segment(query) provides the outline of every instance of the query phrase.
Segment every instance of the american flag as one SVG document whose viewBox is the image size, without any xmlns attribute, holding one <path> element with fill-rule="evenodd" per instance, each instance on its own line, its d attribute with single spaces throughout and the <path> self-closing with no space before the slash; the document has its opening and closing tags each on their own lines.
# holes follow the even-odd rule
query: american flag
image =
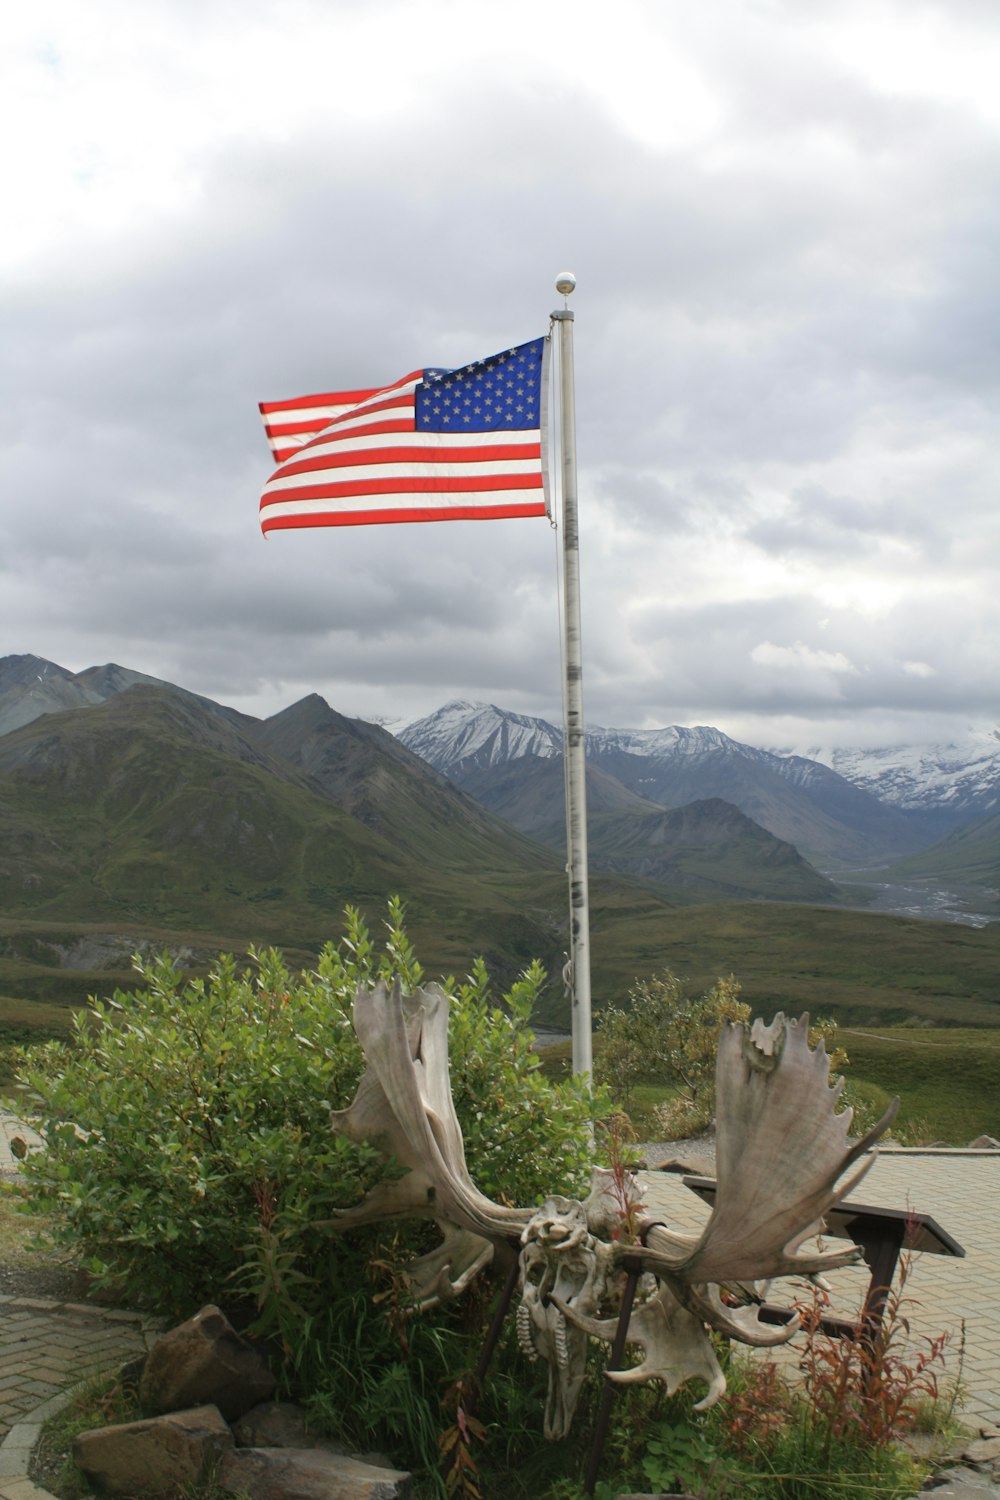
<svg viewBox="0 0 1000 1500">
<path fill-rule="evenodd" d="M 355 390 L 259 404 L 268 439 L 279 465 L 264 489 L 260 504 L 261 530 L 397 522 L 524 517 L 546 515 L 545 474 L 548 338 L 541 338 L 454 370 L 423 368 L 384 388 Z"/>
</svg>

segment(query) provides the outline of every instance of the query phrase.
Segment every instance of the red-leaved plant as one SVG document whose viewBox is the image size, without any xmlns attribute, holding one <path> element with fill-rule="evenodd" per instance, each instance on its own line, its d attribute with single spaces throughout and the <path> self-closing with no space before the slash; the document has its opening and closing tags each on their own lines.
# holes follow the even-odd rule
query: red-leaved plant
<svg viewBox="0 0 1000 1500">
<path fill-rule="evenodd" d="M 939 1393 L 939 1375 L 949 1334 L 911 1336 L 911 1320 L 903 1309 L 914 1304 L 905 1291 L 913 1264 L 910 1253 L 900 1257 L 897 1286 L 888 1289 L 881 1321 L 862 1327 L 855 1338 L 835 1338 L 822 1332 L 821 1321 L 830 1299 L 824 1291 L 814 1287 L 810 1302 L 799 1308 L 807 1334 L 801 1368 L 814 1425 L 825 1432 L 827 1450 L 832 1441 L 850 1437 L 871 1448 L 886 1448 L 912 1427 L 921 1399 L 937 1400 Z"/>
<path fill-rule="evenodd" d="M 747 1455 L 753 1450 L 768 1450 L 775 1437 L 797 1421 L 804 1422 L 818 1441 L 818 1454 L 828 1462 L 832 1450 L 847 1446 L 883 1451 L 912 1428 L 922 1399 L 937 1400 L 948 1334 L 912 1336 L 910 1319 L 904 1309 L 914 1301 L 905 1294 L 913 1257 L 902 1255 L 897 1286 L 888 1290 L 881 1322 L 859 1327 L 855 1336 L 836 1337 L 823 1331 L 822 1321 L 830 1306 L 830 1296 L 819 1287 L 811 1287 L 809 1299 L 797 1305 L 806 1339 L 799 1366 L 802 1376 L 801 1393 L 793 1392 L 773 1361 L 755 1361 L 725 1399 L 728 1440 L 736 1452 Z"/>
</svg>

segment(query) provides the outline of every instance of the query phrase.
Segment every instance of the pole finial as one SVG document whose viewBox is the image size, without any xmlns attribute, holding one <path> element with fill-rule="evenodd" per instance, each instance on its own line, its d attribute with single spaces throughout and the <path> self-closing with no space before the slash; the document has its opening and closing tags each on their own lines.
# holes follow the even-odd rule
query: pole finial
<svg viewBox="0 0 1000 1500">
<path fill-rule="evenodd" d="M 576 287 L 576 277 L 571 271 L 562 271 L 557 276 L 555 283 L 556 289 L 566 300 Z"/>
</svg>

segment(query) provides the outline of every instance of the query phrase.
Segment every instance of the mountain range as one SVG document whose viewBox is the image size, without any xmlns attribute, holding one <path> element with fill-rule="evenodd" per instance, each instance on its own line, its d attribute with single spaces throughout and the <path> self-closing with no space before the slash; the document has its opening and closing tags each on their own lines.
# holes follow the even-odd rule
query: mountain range
<svg viewBox="0 0 1000 1500">
<path fill-rule="evenodd" d="M 413 940 L 438 972 L 461 967 L 480 951 L 503 979 L 536 954 L 558 968 L 564 883 L 558 857 L 493 816 L 377 726 L 346 719 L 313 696 L 263 722 L 124 668 L 111 666 L 74 674 L 33 657 L 0 659 L 0 713 L 11 727 L 0 739 L 0 956 L 58 970 L 75 943 L 62 933 L 69 926 L 119 935 L 120 966 L 126 969 L 138 935 L 160 930 L 220 936 L 220 945 L 238 949 L 250 941 L 280 942 L 313 953 L 331 936 L 346 904 L 360 905 L 377 925 L 390 893 L 405 898 Z M 62 995 L 57 975 L 12 976 L 0 982 L 11 993 Z"/>
<path fill-rule="evenodd" d="M 626 792 L 655 808 L 681 807 L 701 799 L 723 799 L 826 873 L 884 866 L 914 856 L 960 828 L 992 814 L 1000 801 L 1000 741 L 972 747 L 971 760 L 963 765 L 952 746 L 939 756 L 929 749 L 898 756 L 894 775 L 886 752 L 841 752 L 839 759 L 851 776 L 805 756 L 783 754 L 739 743 L 713 727 L 675 727 L 645 731 L 593 728 L 585 735 L 591 811 L 599 813 L 613 802 L 608 777 L 618 790 L 617 814 L 641 815 L 639 806 L 621 800 Z M 545 720 L 507 713 L 493 705 L 455 701 L 397 731 L 402 742 L 489 807 L 531 835 L 557 844 L 561 820 L 538 788 L 543 766 L 561 757 L 562 732 Z M 596 853 L 601 858 L 601 829 L 597 827 Z"/>
<path fill-rule="evenodd" d="M 981 726 L 966 728 L 960 738 L 942 744 L 913 746 L 898 745 L 864 750 L 847 748 L 809 749 L 808 757 L 822 762 L 864 790 L 901 809 L 946 814 L 958 820 L 986 817 L 1000 809 L 1000 730 Z"/>
<path fill-rule="evenodd" d="M 0 658 L 0 995 L 65 1004 L 123 982 L 132 952 L 168 948 L 203 968 L 221 948 L 240 952 L 250 941 L 280 943 L 296 962 L 306 962 L 337 931 L 344 905 L 360 905 L 376 928 L 389 893 L 402 896 L 414 945 L 431 973 L 461 972 L 478 952 L 502 982 L 535 956 L 558 973 L 566 943 L 561 734 L 550 724 L 483 705 L 452 704 L 398 734 L 342 715 L 314 694 L 263 721 L 114 663 L 76 673 L 33 656 Z M 927 819 L 941 809 L 893 807 L 823 764 L 743 746 L 710 728 L 649 732 L 593 730 L 588 740 L 594 994 L 620 995 L 637 971 L 661 963 L 667 932 L 676 957 L 700 976 L 760 964 L 759 982 L 773 996 L 780 943 L 750 934 L 812 930 L 801 903 L 819 903 L 825 953 L 841 929 L 864 973 L 851 993 L 871 982 L 870 935 L 854 912 L 834 910 L 859 898 L 839 888 L 838 862 L 902 855 L 917 881 L 940 869 L 1000 883 L 998 816 L 960 823 L 931 850 Z M 761 917 L 712 916 L 718 904 L 750 901 Z M 967 953 L 978 974 L 983 955 L 973 943 Z M 773 903 L 795 903 L 781 919 Z"/>
<path fill-rule="evenodd" d="M 407 895 L 413 912 L 462 913 L 479 949 L 497 954 L 497 934 L 517 952 L 551 953 L 562 919 L 558 856 L 562 764 L 552 756 L 534 759 L 534 792 L 526 784 L 524 759 L 516 760 L 518 805 L 471 787 L 467 792 L 379 726 L 345 718 L 313 694 L 263 722 L 115 663 L 77 673 L 34 657 L 7 657 L 0 670 L 0 896 L 5 914 L 107 921 L 112 918 L 195 926 L 209 917 L 216 930 L 238 930 L 251 904 L 257 933 L 309 941 L 320 911 L 391 891 Z M 654 883 L 674 900 L 721 897 L 807 901 L 836 900 L 837 890 L 792 847 L 719 797 L 695 798 L 679 810 L 656 805 L 594 766 L 591 774 L 595 870 Z M 524 809 L 535 794 L 553 825 L 540 831 Z M 520 896 L 506 896 L 503 885 L 534 892 L 529 915 Z"/>
</svg>

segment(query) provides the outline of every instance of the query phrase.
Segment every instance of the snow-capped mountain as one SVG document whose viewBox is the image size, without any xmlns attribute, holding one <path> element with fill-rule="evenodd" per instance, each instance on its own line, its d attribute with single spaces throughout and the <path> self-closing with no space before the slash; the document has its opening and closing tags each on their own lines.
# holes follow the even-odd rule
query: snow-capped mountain
<svg viewBox="0 0 1000 1500">
<path fill-rule="evenodd" d="M 874 749 L 810 747 L 800 754 L 786 749 L 752 747 L 734 740 L 716 728 L 672 726 L 654 731 L 594 727 L 587 731 L 587 757 L 636 756 L 656 761 L 695 762 L 714 755 L 735 755 L 767 768 L 794 786 L 832 789 L 831 773 L 888 805 L 906 812 L 932 814 L 950 827 L 1000 810 L 1000 729 L 973 726 L 950 743 L 937 745 L 898 745 Z M 512 714 L 489 704 L 455 701 L 398 731 L 402 742 L 447 775 L 458 769 L 503 764 L 530 754 L 545 758 L 562 753 L 562 730 L 542 719 Z"/>
<path fill-rule="evenodd" d="M 545 758 L 562 755 L 563 730 L 540 718 L 510 713 L 490 704 L 455 699 L 424 719 L 416 720 L 396 732 L 404 745 L 447 774 L 458 768 L 467 769 L 499 765 L 531 755 Z M 768 766 L 779 760 L 790 763 L 781 772 L 790 780 L 806 781 L 813 762 L 740 744 L 714 728 L 673 726 L 655 730 L 611 729 L 595 726 L 586 731 L 587 756 L 623 754 L 653 759 L 700 758 L 712 754 L 737 752 Z M 823 776 L 824 767 L 816 765 L 816 774 Z"/>
<path fill-rule="evenodd" d="M 712 797 L 727 800 L 778 838 L 793 845 L 815 863 L 840 864 L 888 861 L 926 846 L 941 830 L 923 828 L 924 813 L 906 813 L 888 806 L 829 767 L 803 757 L 787 756 L 741 744 L 714 728 L 673 726 L 659 730 L 590 729 L 585 737 L 588 764 L 617 779 L 627 790 L 650 802 L 673 808 Z M 490 804 L 491 794 L 483 780 L 485 773 L 559 755 L 562 747 L 562 732 L 545 720 L 507 713 L 494 705 L 452 701 L 441 710 L 398 731 L 401 742 L 450 778 Z"/>
<path fill-rule="evenodd" d="M 446 775 L 462 764 L 470 769 L 502 764 L 531 755 L 546 758 L 562 754 L 563 732 L 543 719 L 510 713 L 488 704 L 454 699 L 427 717 L 413 722 L 395 732 L 405 746 Z"/>
<path fill-rule="evenodd" d="M 908 810 L 946 810 L 960 820 L 986 816 L 1000 809 L 1000 730 L 985 727 L 969 729 L 962 737 L 946 744 L 914 746 L 899 745 L 869 750 L 840 749 L 808 751 L 809 755 L 889 804 Z"/>
</svg>

